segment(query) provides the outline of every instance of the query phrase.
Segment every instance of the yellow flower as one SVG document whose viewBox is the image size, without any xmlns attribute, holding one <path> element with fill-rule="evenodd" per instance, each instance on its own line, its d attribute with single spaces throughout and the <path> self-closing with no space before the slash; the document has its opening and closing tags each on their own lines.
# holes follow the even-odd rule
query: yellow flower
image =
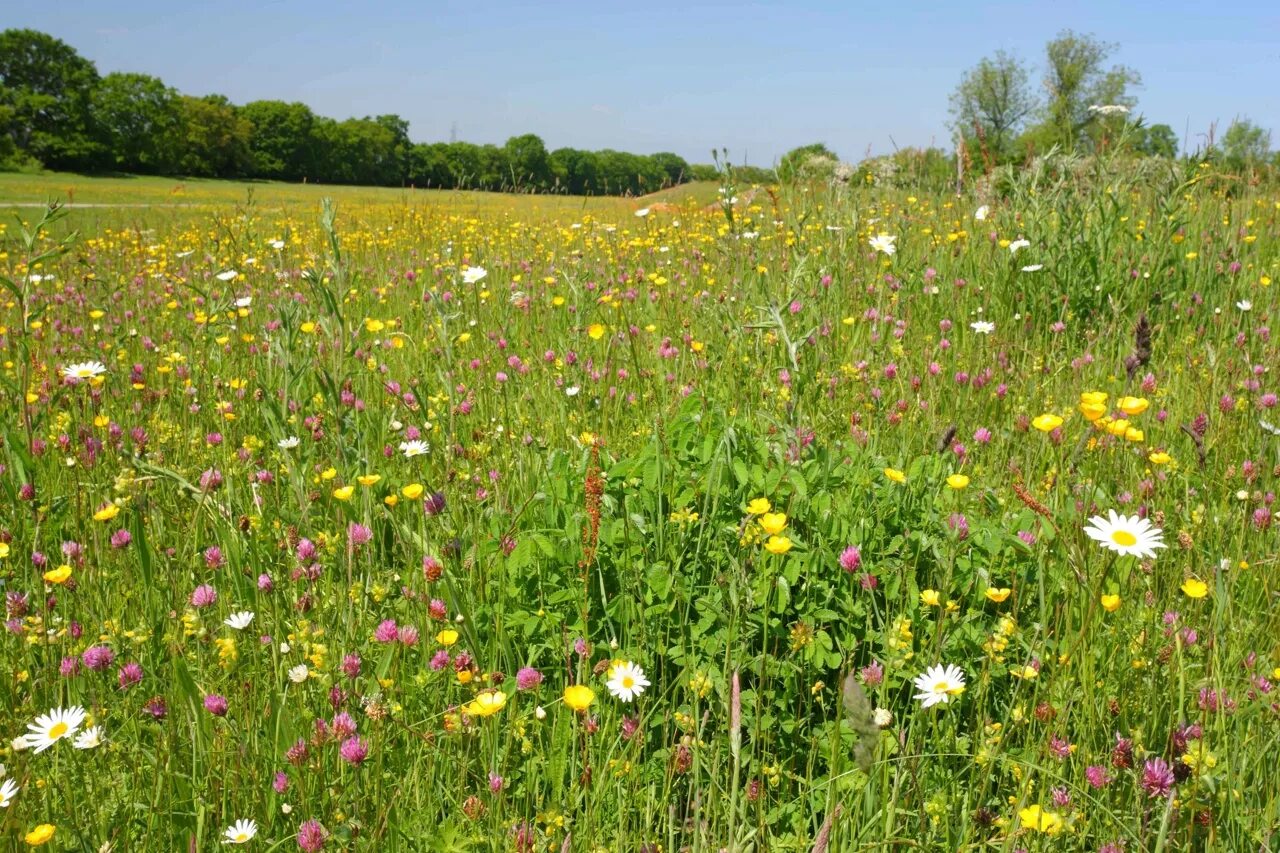
<svg viewBox="0 0 1280 853">
<path fill-rule="evenodd" d="M 772 507 L 770 501 L 766 498 L 761 497 L 752 500 L 747 504 L 747 513 L 754 516 L 769 513 Z"/>
<path fill-rule="evenodd" d="M 988 587 L 985 593 L 987 599 L 995 603 L 1002 603 L 1011 595 L 1011 588 L 1004 588 Z"/>
<path fill-rule="evenodd" d="M 7 558 L 9 555 L 11 550 L 8 543 L 0 542 L 0 559 Z"/>
<path fill-rule="evenodd" d="M 1101 597 L 1101 604 L 1106 612 L 1115 612 L 1121 605 L 1121 597 L 1116 594 L 1103 594 Z"/>
<path fill-rule="evenodd" d="M 424 487 L 420 484 L 415 483 L 404 486 L 401 490 L 401 494 L 408 500 L 416 500 L 424 493 Z"/>
<path fill-rule="evenodd" d="M 1128 441 L 1135 443 L 1142 443 L 1145 439 L 1145 435 L 1143 431 L 1133 427 L 1128 427 L 1124 433 L 1124 438 Z"/>
<path fill-rule="evenodd" d="M 364 487 L 369 487 L 374 485 L 381 480 L 381 476 L 376 474 L 368 474 L 357 477 L 357 482 Z"/>
<path fill-rule="evenodd" d="M 1102 402 L 1086 402 L 1082 401 L 1079 406 L 1079 410 L 1086 420 L 1091 422 L 1095 422 L 1103 416 L 1107 410 L 1106 404 Z"/>
<path fill-rule="evenodd" d="M 1167 452 L 1160 451 L 1149 454 L 1148 459 L 1152 464 L 1161 465 L 1169 463 L 1172 458 Z"/>
<path fill-rule="evenodd" d="M 1022 826 L 1028 829 L 1050 835 L 1054 835 L 1061 831 L 1064 825 L 1062 817 L 1054 812 L 1044 810 L 1038 805 L 1031 805 L 1019 811 L 1019 819 Z"/>
<path fill-rule="evenodd" d="M 892 468 L 886 468 L 882 471 L 886 477 L 894 482 L 901 484 L 906 483 L 906 474 L 899 470 Z"/>
<path fill-rule="evenodd" d="M 952 490 L 961 490 L 967 487 L 970 483 L 970 478 L 966 475 L 959 473 L 954 473 L 946 478 L 946 483 Z"/>
<path fill-rule="evenodd" d="M 773 535 L 765 543 L 765 549 L 773 554 L 782 555 L 788 552 L 792 547 L 792 543 L 789 537 Z"/>
<path fill-rule="evenodd" d="M 1108 433 L 1114 436 L 1124 436 L 1130 427 L 1129 420 L 1121 418 L 1106 423 L 1105 427 Z"/>
<path fill-rule="evenodd" d="M 95 521 L 104 522 L 109 521 L 118 516 L 120 509 L 116 504 L 108 503 L 98 510 L 93 517 Z"/>
<path fill-rule="evenodd" d="M 452 629 L 443 629 L 436 636 L 436 641 L 440 644 L 447 647 L 455 644 L 459 638 L 459 632 Z"/>
<path fill-rule="evenodd" d="M 57 568 L 46 572 L 43 575 L 44 581 L 51 584 L 58 585 L 65 583 L 71 577 L 72 569 L 71 565 L 63 564 Z"/>
<path fill-rule="evenodd" d="M 762 529 L 767 533 L 771 535 L 776 535 L 781 533 L 787 526 L 787 516 L 783 513 L 765 513 L 760 517 L 759 522 Z"/>
<path fill-rule="evenodd" d="M 929 606 L 939 606 L 941 602 L 940 594 L 937 590 L 931 589 L 925 589 L 920 592 L 920 600 L 922 604 Z"/>
<path fill-rule="evenodd" d="M 563 699 L 564 703 L 574 711 L 582 712 L 591 706 L 595 697 L 594 691 L 590 687 L 583 685 L 572 685 L 565 688 Z"/>
<path fill-rule="evenodd" d="M 1127 415 L 1132 416 L 1136 416 L 1141 414 L 1149 408 L 1149 401 L 1144 398 L 1125 396 L 1120 399 L 1117 403 L 1118 408 Z"/>
<path fill-rule="evenodd" d="M 338 500 L 342 501 L 346 501 L 350 500 L 354 492 L 354 486 L 346 485 L 333 490 L 333 497 Z"/>
<path fill-rule="evenodd" d="M 587 330 L 588 336 L 593 340 L 599 340 L 605 335 L 606 327 L 602 324 L 596 323 L 590 325 Z"/>
<path fill-rule="evenodd" d="M 383 498 L 384 504 L 389 507 L 395 507 L 399 501 L 399 497 L 394 494 L 389 494 Z"/>
<path fill-rule="evenodd" d="M 464 712 L 473 717 L 486 717 L 497 713 L 504 707 L 507 701 L 507 695 L 499 691 L 487 691 L 477 695 L 474 699 L 464 707 Z"/>
<path fill-rule="evenodd" d="M 1038 416 L 1032 420 L 1032 426 L 1039 431 L 1047 433 L 1051 432 L 1059 427 L 1063 424 L 1063 419 L 1056 415 L 1050 413 L 1046 413 Z"/>
<path fill-rule="evenodd" d="M 42 824 L 37 826 L 25 835 L 25 842 L 29 845 L 33 847 L 42 845 L 51 840 L 56 831 L 56 827 L 51 824 Z"/>
<path fill-rule="evenodd" d="M 1183 582 L 1180 588 L 1189 598 L 1196 599 L 1202 599 L 1206 597 L 1208 593 L 1208 586 L 1205 582 L 1195 578 L 1189 578 Z"/>
</svg>

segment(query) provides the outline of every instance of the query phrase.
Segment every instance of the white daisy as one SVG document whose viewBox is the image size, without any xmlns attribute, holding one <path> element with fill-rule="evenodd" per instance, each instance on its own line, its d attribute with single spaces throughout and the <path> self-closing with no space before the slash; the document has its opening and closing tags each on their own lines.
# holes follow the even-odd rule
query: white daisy
<svg viewBox="0 0 1280 853">
<path fill-rule="evenodd" d="M 647 208 L 641 208 L 635 211 L 635 216 L 642 218 L 646 216 L 650 213 L 650 209 L 646 207 Z"/>
<path fill-rule="evenodd" d="M 175 253 L 175 257 L 180 259 L 188 257 L 192 255 L 194 251 L 189 250 L 183 251 Z"/>
<path fill-rule="evenodd" d="M 19 790 L 19 786 L 11 779 L 5 779 L 0 786 L 0 808 L 7 808 L 12 802 Z"/>
<path fill-rule="evenodd" d="M 1251 301 L 1247 300 L 1241 300 L 1236 303 L 1236 307 L 1243 312 L 1249 312 L 1253 308 Z"/>
<path fill-rule="evenodd" d="M 993 333 L 996 327 L 993 322 L 983 320 L 979 320 L 970 324 L 971 330 L 979 334 L 987 335 Z"/>
<path fill-rule="evenodd" d="M 469 267 L 463 271 L 462 276 L 463 281 L 468 284 L 474 284 L 487 277 L 487 269 L 477 266 L 475 267 Z"/>
<path fill-rule="evenodd" d="M 986 205 L 981 205 L 975 212 L 973 218 L 977 221 L 985 221 L 989 214 L 989 207 Z"/>
<path fill-rule="evenodd" d="M 1150 558 L 1156 557 L 1156 549 L 1166 547 L 1162 539 L 1162 531 L 1154 527 L 1148 519 L 1132 516 L 1120 516 L 1113 510 L 1108 510 L 1108 517 L 1096 516 L 1089 519 L 1089 525 L 1084 528 L 1085 533 L 1104 547 L 1119 554 Z"/>
<path fill-rule="evenodd" d="M 103 363 L 98 361 L 90 361 L 66 365 L 61 372 L 64 378 L 79 380 L 93 379 L 105 373 L 107 369 Z"/>
<path fill-rule="evenodd" d="M 1022 272 L 1026 272 L 1031 273 L 1037 272 L 1043 269 L 1043 264 L 1033 264 L 1021 268 Z"/>
<path fill-rule="evenodd" d="M 225 830 L 223 837 L 224 843 L 235 844 L 245 844 L 256 836 L 258 829 L 256 822 L 248 819 L 242 819 L 236 821 L 233 825 Z"/>
<path fill-rule="evenodd" d="M 68 709 L 56 708 L 41 716 L 28 726 L 28 734 L 24 736 L 26 745 L 34 748 L 36 753 L 43 752 L 52 746 L 60 739 L 74 735 L 88 715 L 82 706 L 75 706 Z"/>
<path fill-rule="evenodd" d="M 224 622 L 225 625 L 237 631 L 246 629 L 252 622 L 255 616 L 254 612 L 250 611 L 239 611 L 231 614 Z"/>
<path fill-rule="evenodd" d="M 1031 245 L 1030 241 L 1023 239 L 1019 239 L 1010 243 L 1009 248 L 1011 255 L 1015 255 L 1020 250 L 1024 248 L 1029 248 Z"/>
<path fill-rule="evenodd" d="M 427 454 L 429 451 L 429 443 L 419 440 L 410 441 L 403 442 L 398 446 L 406 458 L 412 458 L 418 456 Z"/>
<path fill-rule="evenodd" d="M 614 666 L 610 671 L 607 683 L 607 688 L 614 697 L 628 703 L 634 700 L 636 696 L 640 695 L 650 684 L 643 670 L 637 665 L 629 661 L 625 661 Z"/>
<path fill-rule="evenodd" d="M 278 441 L 277 444 L 278 448 L 285 450 L 293 449 L 299 446 L 300 442 L 299 438 L 295 436 L 289 436 Z"/>
<path fill-rule="evenodd" d="M 269 243 L 270 248 L 278 251 L 283 249 L 285 245 L 284 240 L 274 240 Z"/>
<path fill-rule="evenodd" d="M 310 674 L 309 669 L 306 664 L 300 664 L 288 670 L 288 677 L 294 684 L 300 684 L 307 680 Z"/>
<path fill-rule="evenodd" d="M 914 679 L 913 683 L 919 692 L 913 697 L 922 702 L 922 707 L 928 708 L 941 703 L 949 703 L 952 697 L 957 696 L 965 690 L 965 676 L 961 669 L 951 664 L 944 666 L 939 664 L 931 667 Z"/>
<path fill-rule="evenodd" d="M 219 273 L 215 277 L 221 281 L 226 282 L 234 280 L 239 274 L 237 270 L 230 269 Z"/>
<path fill-rule="evenodd" d="M 869 239 L 869 244 L 871 248 L 886 255 L 891 256 L 896 253 L 896 236 L 881 233 Z"/>
<path fill-rule="evenodd" d="M 249 308 L 253 300 L 251 296 L 245 296 L 235 300 L 235 306 L 238 308 Z"/>
<path fill-rule="evenodd" d="M 100 727 L 94 726 L 80 733 L 75 740 L 73 744 L 74 748 L 81 750 L 87 750 L 95 748 L 102 743 L 102 731 Z"/>
<path fill-rule="evenodd" d="M 570 386 L 565 389 L 566 396 L 571 397 L 577 396 L 579 394 L 580 390 L 579 386 L 573 385 L 575 386 Z"/>
</svg>

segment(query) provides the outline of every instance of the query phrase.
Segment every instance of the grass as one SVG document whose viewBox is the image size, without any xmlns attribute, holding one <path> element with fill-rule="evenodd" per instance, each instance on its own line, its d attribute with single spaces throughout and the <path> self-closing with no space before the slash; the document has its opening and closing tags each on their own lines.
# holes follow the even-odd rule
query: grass
<svg viewBox="0 0 1280 853">
<path fill-rule="evenodd" d="M 0 649 L 4 774 L 18 786 L 0 817 L 0 834 L 62 850 L 213 849 L 236 820 L 255 820 L 258 850 L 868 850 L 888 847 L 1123 850 L 1261 849 L 1276 843 L 1280 788 L 1268 764 L 1277 739 L 1276 479 L 1280 472 L 1275 366 L 1280 197 L 1268 188 L 1222 188 L 1210 174 L 1149 184 L 1112 162 L 1069 180 L 1048 170 L 1019 178 L 1000 197 L 953 198 L 884 187 L 751 194 L 728 183 L 731 216 L 701 187 L 680 188 L 679 210 L 633 215 L 642 202 L 274 185 L 122 179 L 0 175 L 0 200 L 37 202 L 75 187 L 75 203 L 156 206 L 19 211 L 0 234 L 4 400 L 0 567 L 9 621 Z M 1106 549 L 1083 530 L 1110 510 L 1158 528 L 1163 546 L 1137 557 Z M 83 707 L 102 742 L 9 743 L 52 708 Z M 924 708 L 934 664 L 962 669 L 965 687 Z M 629 702 L 617 697 L 627 661 L 651 683 Z M 98 361 L 105 373 L 69 381 L 67 369 Z M 894 236 L 892 255 L 869 245 L 878 234 Z"/>
</svg>

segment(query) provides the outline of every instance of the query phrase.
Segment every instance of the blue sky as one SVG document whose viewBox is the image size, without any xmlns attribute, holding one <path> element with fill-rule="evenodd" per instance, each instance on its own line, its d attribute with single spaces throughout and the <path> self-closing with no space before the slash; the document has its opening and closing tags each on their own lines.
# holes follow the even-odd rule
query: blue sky
<svg viewBox="0 0 1280 853">
<path fill-rule="evenodd" d="M 822 140 L 847 160 L 908 145 L 948 144 L 948 96 L 965 68 L 1002 47 L 1038 65 L 1045 41 L 1068 26 L 1121 45 L 1114 59 L 1140 71 L 1139 111 L 1152 122 L 1167 122 L 1192 149 L 1216 120 L 1219 136 L 1234 117 L 1245 116 L 1273 130 L 1273 146 L 1280 143 L 1280 1 L 1245 0 L 1230 3 L 1146 2 L 851 2 L 592 2 L 335 2 L 102 2 L 98 0 L 8 1 L 0 26 L 37 28 L 63 39 L 95 62 L 101 72 L 124 70 L 151 73 L 187 94 L 221 93 L 240 103 L 264 97 L 304 101 L 319 113 L 339 118 L 394 112 L 409 120 L 415 141 L 447 141 L 455 124 L 460 140 L 500 143 L 515 133 L 536 132 L 550 146 L 674 152 L 705 163 L 712 148 L 729 147 L 735 161 L 767 166 L 793 146 Z"/>
</svg>

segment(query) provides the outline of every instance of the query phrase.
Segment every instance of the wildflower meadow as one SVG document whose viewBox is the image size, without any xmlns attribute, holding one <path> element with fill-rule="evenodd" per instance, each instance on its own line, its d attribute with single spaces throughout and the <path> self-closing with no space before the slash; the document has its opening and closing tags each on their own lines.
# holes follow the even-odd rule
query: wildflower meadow
<svg viewBox="0 0 1280 853">
<path fill-rule="evenodd" d="M 1272 850 L 1280 840 L 1280 610 L 1277 606 L 1280 350 L 1270 328 L 1280 306 L 1280 191 L 1177 160 L 1139 175 L 1124 159 L 1061 157 L 992 183 L 927 193 L 865 175 L 851 182 L 745 183 L 726 165 L 715 182 L 638 200 L 298 187 L 147 184 L 57 176 L 0 179 L 5 201 L 77 197 L 95 206 L 12 207 L 0 231 L 0 575 L 7 619 L 0 640 L 0 846 L 65 851 L 400 851 L 511 851 Z"/>
</svg>

